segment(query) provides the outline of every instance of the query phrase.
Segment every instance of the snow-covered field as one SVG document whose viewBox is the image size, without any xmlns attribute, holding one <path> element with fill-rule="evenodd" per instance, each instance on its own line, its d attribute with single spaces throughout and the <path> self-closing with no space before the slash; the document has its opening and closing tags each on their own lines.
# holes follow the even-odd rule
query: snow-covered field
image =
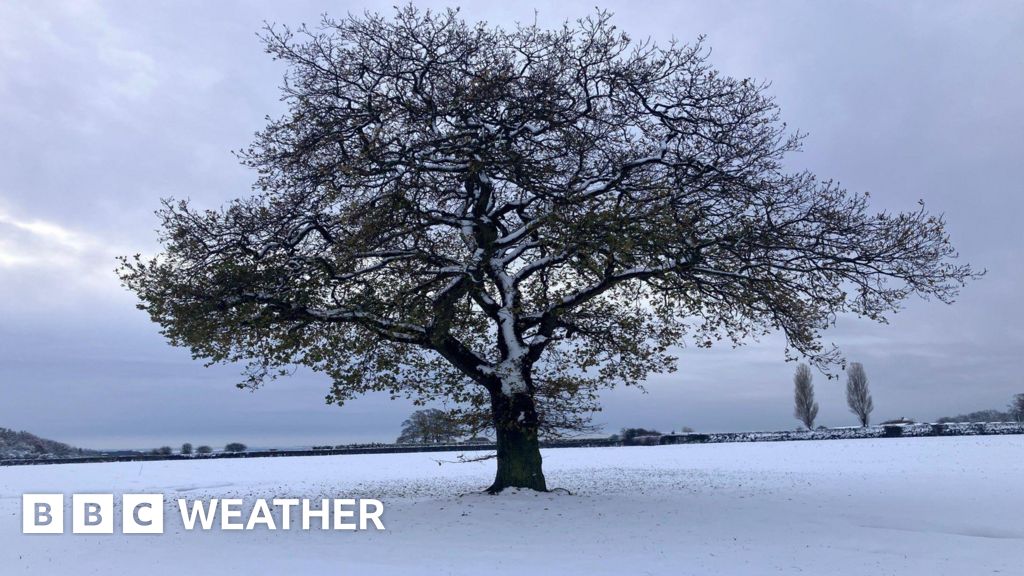
<svg viewBox="0 0 1024 576">
<path fill-rule="evenodd" d="M 837 574 L 864 575 L 1024 574 L 1024 436 L 1007 436 L 849 440 L 547 450 L 544 455 L 549 486 L 567 488 L 572 494 L 507 493 L 497 497 L 471 493 L 489 484 L 494 462 L 438 465 L 437 460 L 454 460 L 457 454 L 438 453 L 0 467 L 0 574 L 11 575 L 144 574 L 148 576 L 210 574 L 588 574 Z M 176 498 L 371 497 L 385 504 L 384 532 L 288 531 L 183 531 L 175 502 Z M 21 535 L 21 494 L 25 492 L 164 492 L 168 503 L 165 535 L 73 535 Z"/>
</svg>

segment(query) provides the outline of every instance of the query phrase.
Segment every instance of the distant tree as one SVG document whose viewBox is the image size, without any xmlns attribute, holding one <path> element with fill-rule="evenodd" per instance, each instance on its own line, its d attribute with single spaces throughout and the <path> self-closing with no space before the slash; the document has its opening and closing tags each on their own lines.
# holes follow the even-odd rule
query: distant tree
<svg viewBox="0 0 1024 576">
<path fill-rule="evenodd" d="M 847 401 L 850 411 L 856 415 L 863 427 L 868 426 L 870 414 L 873 410 L 873 400 L 869 388 L 869 382 L 862 364 L 858 362 L 853 362 L 847 371 L 847 382 L 846 391 Z"/>
<path fill-rule="evenodd" d="M 905 212 L 875 212 L 866 194 L 849 193 L 834 182 L 790 167 L 803 138 L 784 124 L 767 83 L 730 77 L 713 69 L 706 46 L 631 40 L 604 12 L 550 30 L 524 24 L 508 29 L 465 22 L 456 10 L 429 12 L 407 6 L 390 18 L 371 13 L 325 20 L 316 28 L 267 27 L 264 48 L 289 68 L 282 88 L 287 111 L 269 123 L 239 156 L 258 175 L 254 193 L 215 210 L 168 199 L 159 214 L 163 252 L 150 259 L 127 258 L 119 274 L 171 343 L 213 362 L 249 364 L 241 386 L 253 387 L 300 364 L 331 376 L 330 402 L 340 403 L 369 391 L 451 401 L 490 411 L 498 445 L 493 493 L 510 486 L 546 490 L 539 444 L 540 429 L 566 413 L 594 410 L 600 388 L 643 383 L 650 374 L 675 370 L 677 344 L 741 343 L 753 335 L 777 329 L 793 350 L 824 366 L 839 354 L 819 341 L 821 330 L 848 311 L 881 321 L 914 294 L 949 302 L 974 271 L 958 263 L 942 219 L 921 207 Z"/>
<path fill-rule="evenodd" d="M 1016 394 L 1012 402 L 1009 407 L 1009 413 L 1017 423 L 1024 423 L 1024 393 L 1020 394 Z"/>
<path fill-rule="evenodd" d="M 191 455 L 193 452 L 193 447 L 191 443 L 185 443 L 181 446 L 181 450 L 180 453 L 184 455 Z"/>
<path fill-rule="evenodd" d="M 936 420 L 937 423 L 977 422 L 1012 422 L 1016 420 L 1012 413 L 991 409 L 986 409 L 958 415 L 942 417 Z"/>
<path fill-rule="evenodd" d="M 206 445 L 202 445 L 196 448 L 196 453 L 199 454 L 208 454 L 212 453 L 212 448 Z"/>
<path fill-rule="evenodd" d="M 661 432 L 655 430 L 651 430 L 640 428 L 623 428 L 620 433 L 619 437 L 624 445 L 632 445 L 640 443 L 639 438 L 657 436 L 662 436 Z"/>
<path fill-rule="evenodd" d="M 153 454 L 162 455 L 169 455 L 173 454 L 173 449 L 169 446 L 163 446 L 152 451 Z"/>
<path fill-rule="evenodd" d="M 815 400 L 811 369 L 807 364 L 802 363 L 797 366 L 794 378 L 794 384 L 795 388 L 794 397 L 795 401 L 794 416 L 805 425 L 808 430 L 813 429 L 815 420 L 819 410 L 818 404 Z"/>
<path fill-rule="evenodd" d="M 227 452 L 234 453 L 243 452 L 247 450 L 246 445 L 238 442 L 234 442 L 226 445 L 224 450 Z"/>
<path fill-rule="evenodd" d="M 683 426 L 680 430 L 680 433 L 688 434 L 689 433 L 693 433 L 695 430 L 691 427 L 687 426 Z"/>
<path fill-rule="evenodd" d="M 448 412 L 433 408 L 415 411 L 411 416 L 402 423 L 402 429 L 396 443 L 403 444 L 415 443 L 424 444 L 437 444 L 454 442 L 464 434 L 462 427 Z"/>
</svg>

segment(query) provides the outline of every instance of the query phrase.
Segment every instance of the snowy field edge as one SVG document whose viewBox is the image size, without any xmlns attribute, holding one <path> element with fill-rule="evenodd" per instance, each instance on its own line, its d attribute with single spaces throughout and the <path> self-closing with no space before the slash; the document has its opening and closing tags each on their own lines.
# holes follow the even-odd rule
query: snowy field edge
<svg viewBox="0 0 1024 576">
<path fill-rule="evenodd" d="M 550 486 L 568 489 L 572 494 L 519 492 L 493 496 L 478 494 L 493 475 L 493 461 L 450 465 L 460 452 L 264 459 L 140 462 L 13 467 L 0 470 L 0 562 L 6 574 L 89 574 L 144 567 L 150 575 L 263 573 L 284 569 L 299 575 L 327 570 L 342 574 L 479 574 L 700 574 L 793 574 L 803 572 L 835 574 L 1013 574 L 1024 562 L 1024 530 L 1018 516 L 1024 505 L 1024 436 L 1009 435 L 595 448 L 543 451 Z M 343 534 L 324 530 L 185 531 L 175 517 L 175 498 L 374 498 L 385 503 L 385 530 Z M 167 529 L 163 535 L 21 535 L 20 496 L 27 492 L 162 492 L 166 497 Z"/>
</svg>

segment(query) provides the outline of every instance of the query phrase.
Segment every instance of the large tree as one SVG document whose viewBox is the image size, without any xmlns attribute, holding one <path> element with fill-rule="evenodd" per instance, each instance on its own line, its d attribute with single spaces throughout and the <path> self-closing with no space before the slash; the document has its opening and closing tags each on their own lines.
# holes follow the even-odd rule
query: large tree
<svg viewBox="0 0 1024 576">
<path fill-rule="evenodd" d="M 688 343 L 702 347 L 780 330 L 789 341 L 787 356 L 802 355 L 821 368 L 841 357 L 818 337 L 840 314 L 850 312 L 881 321 L 914 293 L 948 302 L 973 271 L 957 263 L 942 220 L 919 207 L 907 213 L 870 212 L 866 194 L 850 194 L 833 182 L 783 168 L 784 156 L 800 147 L 801 136 L 786 129 L 764 83 L 723 76 L 712 68 L 701 40 L 692 45 L 633 42 L 602 13 L 553 30 L 521 25 L 509 30 L 465 22 L 453 11 L 430 14 L 407 6 L 388 18 L 371 14 L 324 21 L 318 28 L 268 28 L 263 35 L 268 53 L 288 66 L 282 91 L 289 111 L 265 127 L 239 156 L 259 175 L 253 194 L 212 210 L 168 200 L 160 212 L 164 252 L 153 259 L 125 259 L 120 276 L 170 341 L 211 362 L 248 362 L 246 387 L 302 364 L 332 377 L 331 403 L 373 390 L 490 409 L 497 437 L 497 472 L 491 491 L 513 486 L 545 490 L 537 430 L 591 407 L 601 386 L 641 384 L 650 373 L 675 369 L 670 347 Z"/>
</svg>

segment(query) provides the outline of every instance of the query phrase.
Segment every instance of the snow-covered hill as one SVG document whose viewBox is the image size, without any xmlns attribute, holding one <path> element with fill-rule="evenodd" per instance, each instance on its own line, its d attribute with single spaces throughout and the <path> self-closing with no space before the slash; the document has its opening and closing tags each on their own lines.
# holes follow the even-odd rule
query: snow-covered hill
<svg viewBox="0 0 1024 576">
<path fill-rule="evenodd" d="M 573 493 L 508 493 L 495 497 L 472 493 L 488 484 L 495 462 L 448 464 L 458 453 L 436 453 L 91 464 L 0 468 L 0 564 L 5 575 L 144 573 L 148 576 L 191 574 L 559 574 L 741 574 L 920 575 L 1018 573 L 1024 564 L 1024 457 L 1024 436 L 1013 435 L 562 449 L 544 451 L 549 486 L 568 488 Z M 173 501 L 178 498 L 373 497 L 384 502 L 384 532 L 287 531 L 191 532 L 183 530 Z M 164 535 L 20 535 L 20 497 L 24 492 L 164 492 L 167 500 L 167 527 Z"/>
<path fill-rule="evenodd" d="M 30 459 L 59 458 L 92 454 L 92 452 L 75 448 L 63 443 L 45 439 L 24 431 L 16 431 L 0 427 L 0 459 Z"/>
</svg>

